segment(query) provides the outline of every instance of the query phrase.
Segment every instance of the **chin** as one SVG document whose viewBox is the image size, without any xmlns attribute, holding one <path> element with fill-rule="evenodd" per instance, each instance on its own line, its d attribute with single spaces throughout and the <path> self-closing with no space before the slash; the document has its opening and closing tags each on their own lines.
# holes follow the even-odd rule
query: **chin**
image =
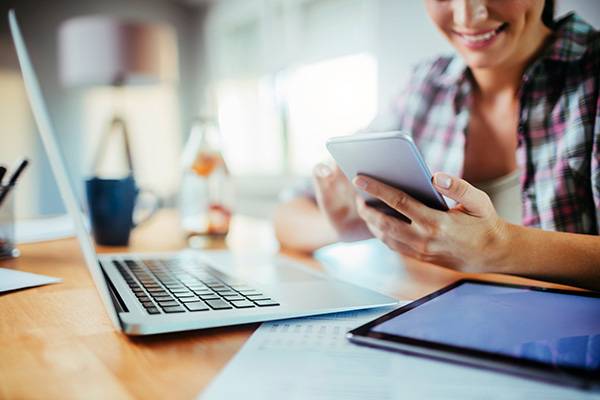
<svg viewBox="0 0 600 400">
<path fill-rule="evenodd" d="M 460 49 L 457 53 L 463 60 L 466 65 L 471 68 L 492 68 L 500 66 L 502 64 L 502 60 L 506 60 L 506 56 L 505 52 L 494 51 L 484 52 L 473 52 L 467 49 Z"/>
<path fill-rule="evenodd" d="M 494 58 L 490 57 L 462 57 L 465 63 L 469 68 L 474 69 L 478 69 L 493 68 L 498 66 L 498 60 Z"/>
</svg>

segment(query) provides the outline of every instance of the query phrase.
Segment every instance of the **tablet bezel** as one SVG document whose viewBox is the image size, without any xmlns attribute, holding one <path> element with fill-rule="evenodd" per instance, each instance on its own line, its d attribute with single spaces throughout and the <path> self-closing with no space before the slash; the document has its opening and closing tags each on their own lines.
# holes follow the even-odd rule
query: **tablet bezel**
<svg viewBox="0 0 600 400">
<path fill-rule="evenodd" d="M 492 286 L 497 286 L 587 297 L 600 298 L 600 293 L 587 291 L 555 289 L 533 286 L 492 282 L 473 279 L 463 279 L 390 312 L 347 333 L 347 338 L 353 343 L 392 350 L 453 362 L 526 376 L 588 389 L 600 389 L 600 368 L 592 370 L 582 368 L 567 366 L 560 367 L 538 361 L 511 356 L 465 347 L 372 331 L 374 327 L 397 316 L 419 307 L 423 304 L 452 290 L 461 285 L 468 283 Z"/>
</svg>

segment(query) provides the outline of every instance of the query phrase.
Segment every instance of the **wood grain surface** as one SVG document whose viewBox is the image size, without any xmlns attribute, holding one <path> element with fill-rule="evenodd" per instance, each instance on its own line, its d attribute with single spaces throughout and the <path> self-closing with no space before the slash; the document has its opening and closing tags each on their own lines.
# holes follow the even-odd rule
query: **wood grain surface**
<svg viewBox="0 0 600 400">
<path fill-rule="evenodd" d="M 202 391 L 240 348 L 258 325 L 250 325 L 162 335 L 148 338 L 129 338 L 113 329 L 89 275 L 75 238 L 20 246 L 22 254 L 18 259 L 0 262 L 0 267 L 48 275 L 63 278 L 62 283 L 0 294 L 0 398 L 20 399 L 192 399 Z M 415 299 L 467 275 L 416 262 L 407 262 L 395 276 L 400 278 L 386 286 L 387 293 L 403 299 Z M 99 252 L 132 251 L 169 251 L 183 248 L 186 243 L 179 229 L 176 214 L 168 209 L 135 230 L 129 248 L 99 248 Z M 268 221 L 239 216 L 235 218 L 226 245 L 231 248 L 251 248 L 272 252 L 279 251 Z M 508 282 L 541 284 L 535 281 L 496 275 L 472 276 L 483 279 Z M 320 268 L 318 263 L 306 255 L 284 252 L 316 268 Z M 558 285 L 542 284 L 551 288 Z"/>
</svg>

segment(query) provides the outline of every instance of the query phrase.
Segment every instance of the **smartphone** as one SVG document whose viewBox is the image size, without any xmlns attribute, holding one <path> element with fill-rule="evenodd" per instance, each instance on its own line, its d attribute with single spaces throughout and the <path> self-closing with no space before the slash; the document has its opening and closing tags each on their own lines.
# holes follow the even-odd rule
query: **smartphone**
<svg viewBox="0 0 600 400">
<path fill-rule="evenodd" d="M 448 207 L 444 198 L 434 187 L 432 183 L 432 176 L 417 147 L 410 136 L 400 131 L 376 133 L 364 133 L 332 138 L 326 142 L 326 147 L 342 171 L 349 180 L 360 174 L 371 177 L 403 191 L 427 206 L 438 210 L 447 211 Z M 408 218 L 381 201 L 362 192 L 367 204 L 387 214 L 409 222 Z"/>
</svg>

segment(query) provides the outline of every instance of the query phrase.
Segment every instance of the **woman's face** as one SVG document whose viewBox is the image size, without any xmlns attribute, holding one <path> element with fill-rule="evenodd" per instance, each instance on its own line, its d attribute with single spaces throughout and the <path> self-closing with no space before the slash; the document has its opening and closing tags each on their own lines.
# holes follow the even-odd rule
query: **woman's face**
<svg viewBox="0 0 600 400">
<path fill-rule="evenodd" d="M 492 68 L 501 66 L 519 64 L 527 61 L 542 43 L 546 35 L 549 31 L 542 22 L 541 17 L 545 0 L 425 0 L 427 11 L 433 21 L 450 42 L 462 56 L 467 64 L 472 68 Z"/>
</svg>

